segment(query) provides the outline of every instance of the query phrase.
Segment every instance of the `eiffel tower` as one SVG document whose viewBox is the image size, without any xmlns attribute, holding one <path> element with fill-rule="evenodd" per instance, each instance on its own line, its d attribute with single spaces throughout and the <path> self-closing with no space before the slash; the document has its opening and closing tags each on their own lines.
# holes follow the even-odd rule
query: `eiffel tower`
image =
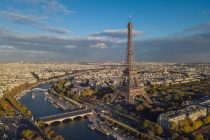
<svg viewBox="0 0 210 140">
<path fill-rule="evenodd" d="M 130 17 L 130 20 L 128 24 L 128 31 L 127 54 L 126 67 L 124 71 L 123 70 L 124 76 L 124 78 L 122 86 L 124 96 L 126 97 L 126 101 L 128 104 L 132 104 L 134 103 L 134 99 L 136 96 L 140 96 L 146 101 L 150 103 L 152 103 L 152 101 L 149 97 L 145 92 L 144 90 L 144 86 L 140 85 L 140 84 L 137 78 L 137 72 L 134 59 L 134 55 L 133 38 L 133 29 L 132 20 Z"/>
</svg>

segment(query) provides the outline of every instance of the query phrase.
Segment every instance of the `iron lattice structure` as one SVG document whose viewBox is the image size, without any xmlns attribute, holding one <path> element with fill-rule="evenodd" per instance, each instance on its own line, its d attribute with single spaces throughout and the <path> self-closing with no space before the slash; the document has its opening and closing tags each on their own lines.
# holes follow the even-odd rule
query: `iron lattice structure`
<svg viewBox="0 0 210 140">
<path fill-rule="evenodd" d="M 152 102 L 148 95 L 146 94 L 144 90 L 144 86 L 140 85 L 140 84 L 138 80 L 136 67 L 134 58 L 134 54 L 133 37 L 133 26 L 131 18 L 128 24 L 128 33 L 127 52 L 126 67 L 124 71 L 124 79 L 122 89 L 126 92 L 124 93 L 126 98 L 127 103 L 132 104 L 134 103 L 134 100 L 135 96 L 140 96 L 146 101 L 150 103 Z"/>
</svg>

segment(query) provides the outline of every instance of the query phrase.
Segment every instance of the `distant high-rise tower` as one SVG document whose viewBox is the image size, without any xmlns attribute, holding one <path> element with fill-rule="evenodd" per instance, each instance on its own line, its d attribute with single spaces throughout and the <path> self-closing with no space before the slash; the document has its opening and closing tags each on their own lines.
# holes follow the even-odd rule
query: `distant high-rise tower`
<svg viewBox="0 0 210 140">
<path fill-rule="evenodd" d="M 143 86 L 139 84 L 137 77 L 137 73 L 134 59 L 134 55 L 133 38 L 133 29 L 132 20 L 130 17 L 130 20 L 128 24 L 128 42 L 127 52 L 126 69 L 124 71 L 124 79 L 122 88 L 125 92 L 124 94 L 126 98 L 127 103 L 131 104 L 135 102 L 134 101 L 135 96 L 140 96 L 146 101 L 150 103 L 152 102 L 148 95 L 145 93 L 144 88 Z"/>
</svg>

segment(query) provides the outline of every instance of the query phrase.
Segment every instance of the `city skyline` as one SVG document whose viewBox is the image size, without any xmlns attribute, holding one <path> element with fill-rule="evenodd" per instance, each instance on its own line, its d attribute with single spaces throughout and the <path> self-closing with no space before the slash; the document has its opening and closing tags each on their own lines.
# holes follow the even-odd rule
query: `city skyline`
<svg viewBox="0 0 210 140">
<path fill-rule="evenodd" d="M 206 0 L 198 1 L 194 0 L 190 1 L 170 1 L 166 2 L 162 0 L 156 1 L 145 1 L 145 0 L 129 2 L 128 0 L 120 1 L 122 3 L 110 1 L 99 2 L 95 0 L 87 1 L 46 0 L 42 1 L 38 0 L 4 0 L 0 2 L 0 61 L 34 61 L 38 62 L 51 61 L 65 62 L 78 61 L 125 61 L 124 55 L 126 50 L 126 34 L 127 36 L 126 24 L 131 14 L 135 25 L 134 34 L 134 48 L 136 53 L 135 57 L 136 61 L 167 62 L 205 62 L 209 63 L 210 50 L 209 31 L 210 27 L 209 20 L 210 14 L 208 6 L 210 2 Z"/>
<path fill-rule="evenodd" d="M 0 135 L 0 140 L 20 139 L 25 140 L 155 140 L 208 140 L 210 136 L 210 34 L 210 18 L 209 0 L 120 0 L 40 0 L 1 0 L 0 5 Z"/>
</svg>

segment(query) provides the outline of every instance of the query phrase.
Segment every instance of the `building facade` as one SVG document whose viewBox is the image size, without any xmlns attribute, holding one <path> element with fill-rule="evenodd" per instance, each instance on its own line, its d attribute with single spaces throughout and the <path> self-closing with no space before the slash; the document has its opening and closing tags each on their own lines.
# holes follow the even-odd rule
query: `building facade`
<svg viewBox="0 0 210 140">
<path fill-rule="evenodd" d="M 160 124 L 162 127 L 167 129 L 170 128 L 170 123 L 173 123 L 178 125 L 180 121 L 185 120 L 183 119 L 189 118 L 193 121 L 194 121 L 202 117 L 206 117 L 207 115 L 207 108 L 206 108 L 202 106 L 197 105 L 193 105 L 191 106 L 190 106 L 184 109 L 176 111 L 171 111 L 166 113 L 160 114 L 157 120 L 158 124 Z"/>
</svg>

